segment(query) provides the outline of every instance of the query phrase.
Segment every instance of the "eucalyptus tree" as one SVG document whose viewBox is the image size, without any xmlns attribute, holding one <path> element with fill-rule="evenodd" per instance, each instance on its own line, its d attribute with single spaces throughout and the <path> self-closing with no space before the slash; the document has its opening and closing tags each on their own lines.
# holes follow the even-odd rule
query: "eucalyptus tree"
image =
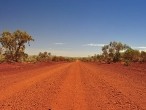
<svg viewBox="0 0 146 110">
<path fill-rule="evenodd" d="M 12 33 L 7 31 L 8 32 L 3 32 L 0 37 L 0 42 L 5 51 L 4 54 L 7 61 L 16 61 L 16 62 L 20 61 L 21 58 L 27 57 L 27 54 L 25 52 L 25 48 L 26 48 L 25 44 L 28 43 L 28 45 L 30 41 L 34 41 L 34 40 L 27 32 L 19 31 L 21 30 L 16 30 L 16 31 Z"/>
<path fill-rule="evenodd" d="M 114 61 L 115 62 L 119 61 L 121 56 L 120 52 L 129 48 L 130 48 L 128 45 L 120 43 L 122 42 L 117 42 L 113 41 L 115 42 L 111 42 L 107 45 L 104 45 L 102 48 L 104 58 L 109 61 Z"/>
</svg>

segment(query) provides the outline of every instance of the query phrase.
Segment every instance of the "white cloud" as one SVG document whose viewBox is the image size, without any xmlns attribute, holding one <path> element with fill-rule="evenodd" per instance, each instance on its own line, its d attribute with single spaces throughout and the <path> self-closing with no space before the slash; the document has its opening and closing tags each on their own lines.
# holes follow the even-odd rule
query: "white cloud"
<svg viewBox="0 0 146 110">
<path fill-rule="evenodd" d="M 146 49 L 146 46 L 142 46 L 138 47 L 133 47 L 131 48 L 140 49 Z"/>
<path fill-rule="evenodd" d="M 53 44 L 58 45 L 62 45 L 66 43 L 58 42 Z"/>
<path fill-rule="evenodd" d="M 146 47 L 134 47 L 137 48 L 142 49 L 146 49 Z"/>
<path fill-rule="evenodd" d="M 107 44 L 97 44 L 91 43 L 89 44 L 85 44 L 82 46 L 86 46 L 97 47 L 102 47 Z"/>
</svg>

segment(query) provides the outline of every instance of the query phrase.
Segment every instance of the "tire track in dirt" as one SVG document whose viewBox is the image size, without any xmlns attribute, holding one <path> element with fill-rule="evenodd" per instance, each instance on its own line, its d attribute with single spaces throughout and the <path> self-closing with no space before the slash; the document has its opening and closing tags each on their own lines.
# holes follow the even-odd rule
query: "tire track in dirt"
<svg viewBox="0 0 146 110">
<path fill-rule="evenodd" d="M 85 99 L 85 91 L 84 91 L 82 86 L 83 86 L 82 82 L 81 81 L 81 77 L 82 77 L 80 73 L 81 73 L 80 67 L 79 63 L 75 63 L 77 62 L 73 63 L 71 67 L 68 72 L 69 72 L 69 73 L 66 79 L 65 78 L 63 85 L 62 83 L 60 94 L 59 92 L 58 96 L 54 102 L 52 102 L 52 109 L 50 110 L 89 110 L 88 106 Z"/>
<path fill-rule="evenodd" d="M 25 81 L 25 80 L 38 75 L 45 73 L 47 71 L 53 70 L 63 65 L 66 65 L 63 63 L 61 64 L 54 64 L 52 65 L 48 64 L 44 65 L 40 65 L 40 66 L 36 64 L 36 65 L 35 69 L 34 67 L 29 67 L 28 71 L 27 68 L 23 69 L 18 71 L 19 70 L 13 70 L 11 73 L 9 70 L 7 74 L 6 72 L 6 76 L 4 72 L 3 74 L 0 74 L 0 88 L 4 88 L 3 89 L 8 87 L 9 86 L 13 85 L 11 84 L 16 84 L 16 83 Z M 0 72 L 2 73 L 2 71 Z"/>
<path fill-rule="evenodd" d="M 116 89 L 120 92 L 125 96 L 142 108 L 145 109 L 146 109 L 146 87 L 145 83 L 141 82 L 139 77 L 138 75 L 137 77 L 138 73 L 134 74 L 135 72 L 134 70 L 134 73 L 130 73 L 133 71 L 131 71 L 126 68 L 126 73 L 122 73 L 125 71 L 121 68 L 123 68 L 122 64 L 120 68 L 119 64 L 117 69 L 115 64 L 115 70 L 112 64 L 110 65 L 105 65 L 105 67 L 103 63 L 103 65 L 99 65 L 87 63 L 83 63 L 84 66 L 88 69 L 94 73 L 94 75 L 100 77 L 100 79 L 102 79 L 108 83 L 105 84 L 108 84 Z M 140 78 L 143 80 L 144 80 L 144 78 Z"/>
<path fill-rule="evenodd" d="M 88 95 L 91 103 L 90 104 L 90 108 L 93 110 L 99 109 L 112 110 L 143 110 L 145 110 L 136 103 L 129 98 L 124 95 L 121 91 L 114 87 L 102 77 L 99 75 L 102 73 L 98 73 L 101 71 L 93 71 L 92 72 L 93 68 L 89 67 L 85 64 L 82 64 L 82 70 L 83 74 L 84 74 L 82 78 L 87 81 L 89 82 L 84 84 L 86 86 L 85 91 L 90 91 L 88 92 L 87 93 L 87 97 Z"/>
<path fill-rule="evenodd" d="M 39 75 L 35 76 L 32 78 L 26 79 L 26 81 L 21 82 L 14 85 L 0 92 L 3 95 L 0 95 L 0 109 L 3 110 L 24 110 L 30 110 L 28 109 L 35 110 L 45 110 L 50 108 L 50 101 L 52 101 L 57 93 L 62 82 L 64 80 L 68 73 L 67 71 L 70 65 L 71 64 L 67 64 L 56 68 L 56 69 L 54 68 L 53 70 L 49 70 L 46 72 Z"/>
<path fill-rule="evenodd" d="M 2 90 L 0 90 L 0 104 L 0 110 L 145 110 L 144 100 L 140 100 L 144 103 L 139 105 L 138 101 L 133 100 L 133 98 L 129 97 L 121 88 L 123 87 L 121 86 L 118 87 L 114 85 L 112 81 L 114 77 L 109 77 L 106 70 L 102 70 L 103 68 L 93 66 L 87 63 L 78 62 L 68 63 L 60 65 L 55 65 L 50 68 L 50 67 L 32 71 L 32 73 L 27 73 L 31 74 L 29 78 L 27 74 L 26 80 L 23 76 L 19 76 L 20 74 L 17 75 L 24 80 L 11 84 Z M 116 79 L 114 79 L 115 83 L 119 83 L 120 77 Z M 131 86 L 127 86 L 131 89 L 135 91 Z M 124 82 L 120 83 L 124 85 Z M 131 95 L 137 95 L 136 93 Z M 125 79 L 120 79 L 123 80 Z"/>
</svg>

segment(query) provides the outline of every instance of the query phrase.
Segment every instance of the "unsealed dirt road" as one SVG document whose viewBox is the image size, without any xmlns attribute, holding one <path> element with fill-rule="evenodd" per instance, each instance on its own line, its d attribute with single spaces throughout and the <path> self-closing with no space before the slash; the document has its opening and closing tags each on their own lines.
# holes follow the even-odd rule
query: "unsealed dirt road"
<svg viewBox="0 0 146 110">
<path fill-rule="evenodd" d="M 64 63 L 49 65 L 50 64 L 36 66 L 29 69 L 26 68 L 16 69 L 15 68 L 10 71 L 8 66 L 7 70 L 0 69 L 0 110 L 146 110 L 146 71 L 145 66 L 141 66 L 137 67 L 138 66 L 125 67 L 121 65 L 115 64 L 108 65 L 104 64 L 82 63 L 84 62 L 79 62 L 68 63 Z"/>
</svg>

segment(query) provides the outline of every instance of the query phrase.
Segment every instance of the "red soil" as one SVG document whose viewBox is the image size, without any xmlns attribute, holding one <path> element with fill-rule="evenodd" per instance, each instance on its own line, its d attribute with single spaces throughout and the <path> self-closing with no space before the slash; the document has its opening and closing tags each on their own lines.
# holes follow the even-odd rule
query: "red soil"
<svg viewBox="0 0 146 110">
<path fill-rule="evenodd" d="M 54 63 L 24 64 L 0 64 L 0 110 L 61 110 L 120 110 L 142 110 L 146 109 L 146 64 L 133 64 L 127 67 L 120 64 L 100 64 L 92 63 L 74 62 L 72 63 Z"/>
</svg>

